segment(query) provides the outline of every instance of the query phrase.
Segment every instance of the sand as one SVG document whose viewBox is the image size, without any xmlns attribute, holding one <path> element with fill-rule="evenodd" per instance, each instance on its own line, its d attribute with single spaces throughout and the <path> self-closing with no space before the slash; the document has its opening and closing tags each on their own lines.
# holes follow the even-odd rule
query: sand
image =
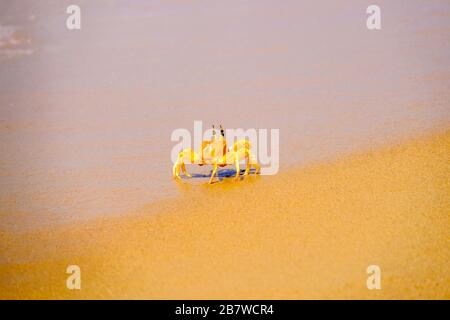
<svg viewBox="0 0 450 320">
<path fill-rule="evenodd" d="M 382 10 L 382 30 L 372 31 L 366 28 L 367 5 L 364 1 L 265 1 L 169 1 L 97 2 L 78 0 L 82 13 L 82 30 L 66 30 L 66 4 L 53 1 L 0 1 L 0 298 L 449 298 L 449 199 L 450 59 L 450 1 L 442 0 L 376 1 Z M 250 177 L 239 183 L 226 180 L 212 186 L 204 185 L 199 178 L 176 183 L 171 178 L 170 152 L 176 143 L 169 138 L 176 129 L 185 128 L 191 132 L 196 120 L 202 120 L 204 129 L 221 124 L 227 129 L 280 129 L 280 173 L 275 176 Z M 373 263 L 381 266 L 382 291 L 366 289 L 366 268 Z M 82 291 L 66 289 L 67 265 L 80 265 L 82 274 Z"/>
<path fill-rule="evenodd" d="M 307 167 L 297 167 L 273 176 L 252 176 L 238 183 L 226 179 L 211 186 L 194 184 L 186 180 L 178 184 L 183 197 L 155 202 L 139 210 L 116 217 L 104 217 L 87 222 L 16 233 L 1 231 L 0 298 L 68 298 L 232 299 L 257 299 L 350 298 L 367 299 L 450 298 L 450 228 L 450 130 L 379 150 L 342 157 L 334 161 Z M 81 290 L 66 289 L 66 266 L 75 264 L 81 267 Z M 368 290 L 366 268 L 373 263 L 381 267 L 381 290 Z"/>
</svg>

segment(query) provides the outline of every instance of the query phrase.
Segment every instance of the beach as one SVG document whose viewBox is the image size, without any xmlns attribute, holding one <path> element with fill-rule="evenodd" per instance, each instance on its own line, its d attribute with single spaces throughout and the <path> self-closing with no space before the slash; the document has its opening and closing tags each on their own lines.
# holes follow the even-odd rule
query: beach
<svg viewBox="0 0 450 320">
<path fill-rule="evenodd" d="M 367 9 L 373 2 L 357 0 L 277 1 L 273 0 L 229 1 L 98 1 L 79 0 L 81 29 L 67 29 L 69 1 L 0 1 L 0 299 L 30 299 L 145 298 L 156 299 L 256 299 L 349 298 L 368 299 L 449 298 L 449 257 L 450 3 L 446 0 L 377 1 L 381 14 L 381 29 L 369 30 Z M 201 121 L 203 132 L 211 128 L 280 132 L 275 175 L 251 175 L 236 183 L 221 170 L 220 182 L 207 185 L 212 166 L 187 166 L 194 178 L 175 181 L 172 177 L 172 151 L 179 142 L 173 138 L 175 132 L 195 133 L 194 124 Z M 381 290 L 367 289 L 367 268 L 373 264 L 381 269 Z M 66 285 L 68 266 L 78 266 L 81 271 L 81 290 L 70 290 Z M 222 169 L 233 175 L 233 165 Z M 259 150 L 267 146 L 259 140 Z"/>
<path fill-rule="evenodd" d="M 273 177 L 251 176 L 238 183 L 226 180 L 212 185 L 191 185 L 188 180 L 180 182 L 183 198 L 163 200 L 121 217 L 110 218 L 21 234 L 1 233 L 1 298 L 74 299 L 84 298 L 179 299 L 309 299 L 325 298 L 346 299 L 448 299 L 450 295 L 449 199 L 450 187 L 450 132 L 446 131 L 372 152 L 356 154 L 327 163 L 292 169 Z M 67 265 L 79 265 L 81 270 L 81 290 L 68 290 L 65 285 Z M 368 290 L 366 267 L 374 264 L 381 268 L 382 290 Z"/>
</svg>

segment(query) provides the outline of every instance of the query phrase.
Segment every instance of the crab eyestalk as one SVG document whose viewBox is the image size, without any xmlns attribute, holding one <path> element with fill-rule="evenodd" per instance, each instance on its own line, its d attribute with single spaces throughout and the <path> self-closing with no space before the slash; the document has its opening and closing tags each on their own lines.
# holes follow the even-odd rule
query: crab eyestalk
<svg viewBox="0 0 450 320">
<path fill-rule="evenodd" d="M 220 126 L 220 130 L 222 137 L 226 138 L 225 137 L 225 132 L 221 125 Z"/>
</svg>

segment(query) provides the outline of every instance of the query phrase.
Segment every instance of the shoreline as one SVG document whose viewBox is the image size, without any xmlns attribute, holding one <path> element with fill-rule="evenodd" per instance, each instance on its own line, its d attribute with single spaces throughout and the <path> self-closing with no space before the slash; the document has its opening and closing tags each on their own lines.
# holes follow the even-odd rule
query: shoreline
<svg viewBox="0 0 450 320">
<path fill-rule="evenodd" d="M 46 222 L 39 221 L 42 217 L 34 217 L 30 219 L 31 212 L 24 212 L 13 209 L 10 214 L 5 209 L 4 216 L 0 215 L 0 233 L 3 232 L 13 234 L 23 234 L 32 232 L 58 229 L 62 229 L 74 224 L 83 225 L 103 222 L 112 219 L 118 219 L 135 216 L 152 207 L 158 208 L 163 207 L 172 201 L 176 201 L 182 198 L 186 191 L 195 188 L 209 188 L 206 184 L 208 177 L 202 178 L 191 179 L 184 177 L 182 181 L 172 181 L 170 171 L 166 176 L 182 193 L 169 196 L 159 196 L 146 204 L 111 213 L 101 212 L 97 212 L 90 216 L 88 215 L 80 217 L 68 217 L 66 213 L 60 220 L 55 219 L 54 214 L 45 215 Z M 331 164 L 364 155 L 401 146 L 416 141 L 427 139 L 444 134 L 449 131 L 448 126 L 442 124 L 435 127 L 431 130 L 413 135 L 411 133 L 398 136 L 393 139 L 383 142 L 378 138 L 366 145 L 353 150 L 335 154 L 328 154 L 319 159 L 311 160 L 304 162 L 297 162 L 291 163 L 287 166 L 282 164 L 279 171 L 276 175 L 260 176 L 264 179 L 270 179 L 275 178 L 280 175 L 287 174 L 292 171 L 300 171 Z M 221 183 L 235 184 L 230 179 L 222 177 Z M 197 165 L 192 170 L 199 174 Z M 231 165 L 223 169 L 234 169 Z M 5 204 L 5 208 L 9 208 L 10 204 Z M 260 179 L 258 178 L 252 178 L 250 175 L 250 179 Z M 240 181 L 241 184 L 246 182 Z M 241 163 L 241 170 L 243 166 Z"/>
</svg>

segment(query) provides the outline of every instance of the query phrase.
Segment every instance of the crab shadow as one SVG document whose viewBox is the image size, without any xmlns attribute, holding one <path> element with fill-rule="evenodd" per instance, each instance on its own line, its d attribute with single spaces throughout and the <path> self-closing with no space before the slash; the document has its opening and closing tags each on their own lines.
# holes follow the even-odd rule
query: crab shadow
<svg viewBox="0 0 450 320">
<path fill-rule="evenodd" d="M 225 178 L 231 178 L 236 176 L 236 170 L 234 169 L 218 169 L 216 176 L 221 180 Z M 208 178 L 211 176 L 212 170 L 208 173 L 192 173 L 190 178 L 184 176 L 183 179 L 201 179 Z M 251 170 L 250 168 L 249 174 L 255 174 L 256 169 L 252 168 Z M 245 169 L 241 169 L 239 175 L 243 175 L 245 171 Z"/>
</svg>

